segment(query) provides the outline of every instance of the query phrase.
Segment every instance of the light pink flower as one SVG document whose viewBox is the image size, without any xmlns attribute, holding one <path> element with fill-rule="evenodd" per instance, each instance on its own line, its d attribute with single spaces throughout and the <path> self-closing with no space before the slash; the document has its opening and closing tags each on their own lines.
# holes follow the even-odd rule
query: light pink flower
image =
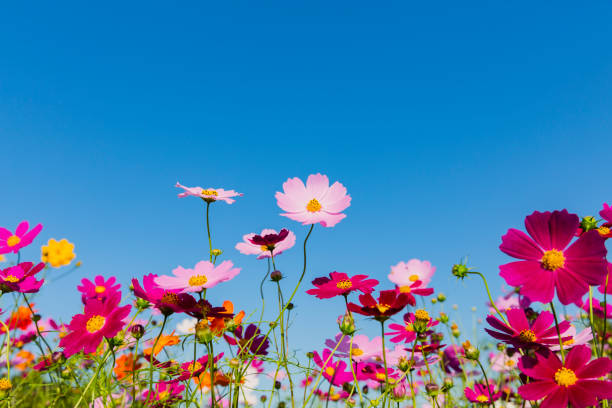
<svg viewBox="0 0 612 408">
<path fill-rule="evenodd" d="M 230 197 L 242 196 L 244 195 L 233 190 L 226 190 L 219 188 L 210 188 L 204 189 L 198 186 L 196 187 L 188 187 L 184 186 L 177 182 L 175 186 L 181 188 L 185 191 L 178 194 L 178 197 L 183 198 L 181 197 L 192 196 L 199 197 L 208 202 L 220 201 L 224 201 L 229 204 L 231 204 L 236 201 Z"/>
<path fill-rule="evenodd" d="M 593 338 L 592 330 L 589 326 L 578 333 L 577 332 L 575 325 L 571 325 L 564 335 L 567 336 L 571 336 L 571 339 L 564 341 L 563 344 L 564 349 L 567 350 L 575 346 L 582 345 L 589 345 L 589 343 Z M 549 349 L 553 351 L 559 351 L 560 347 L 558 343 L 549 346 Z"/>
<path fill-rule="evenodd" d="M 174 276 L 163 275 L 155 278 L 155 283 L 165 290 L 180 290 L 181 293 L 192 292 L 199 292 L 203 289 L 212 288 L 218 284 L 232 279 L 240 272 L 240 268 L 234 268 L 232 261 L 225 261 L 216 266 L 212 263 L 208 261 L 199 261 L 193 269 L 187 269 L 180 266 L 172 271 Z"/>
<path fill-rule="evenodd" d="M 307 225 L 319 223 L 325 227 L 332 227 L 347 216 L 341 212 L 350 205 L 351 199 L 343 185 L 337 182 L 329 187 L 329 181 L 327 176 L 317 173 L 308 177 L 306 185 L 298 177 L 288 179 L 283 185 L 284 192 L 277 192 L 275 197 L 279 206 L 287 213 L 280 214 L 303 224 Z"/>
<path fill-rule="evenodd" d="M 421 281 L 421 285 L 418 287 L 426 287 L 434 274 L 436 269 L 429 261 L 422 261 L 418 259 L 412 259 L 407 262 L 400 262 L 396 265 L 391 267 L 391 273 L 388 275 L 388 279 L 399 287 L 409 286 L 417 281 Z"/>
<path fill-rule="evenodd" d="M 516 352 L 511 357 L 507 355 L 505 351 L 495 353 L 491 353 L 489 357 L 490 365 L 491 369 L 496 372 L 509 372 L 513 370 L 517 367 L 520 356 L 521 357 L 520 353 Z"/>
<path fill-rule="evenodd" d="M 235 248 L 241 253 L 247 255 L 257 255 L 257 259 L 270 258 L 270 250 L 264 245 L 257 245 L 250 242 L 250 240 L 257 234 L 253 233 L 243 235 L 243 241 L 236 244 Z M 274 256 L 280 255 L 284 251 L 289 249 L 294 246 L 296 239 L 294 232 L 289 231 L 289 233 L 285 239 L 274 245 Z M 277 234 L 276 230 L 272 229 L 263 229 L 260 235 L 263 236 L 270 234 Z"/>
</svg>

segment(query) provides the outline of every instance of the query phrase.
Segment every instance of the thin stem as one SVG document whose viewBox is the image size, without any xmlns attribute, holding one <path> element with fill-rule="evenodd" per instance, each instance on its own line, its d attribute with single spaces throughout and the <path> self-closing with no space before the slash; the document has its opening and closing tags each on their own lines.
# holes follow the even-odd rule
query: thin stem
<svg viewBox="0 0 612 408">
<path fill-rule="evenodd" d="M 607 319 L 603 319 L 603 332 L 602 336 L 601 347 L 600 356 L 604 356 L 604 348 L 606 340 L 607 323 Z M 609 272 L 606 276 L 604 290 L 604 294 L 603 305 L 604 315 L 607 315 L 607 294 L 608 288 Z"/>
<path fill-rule="evenodd" d="M 101 363 L 100 363 L 98 368 L 95 374 L 91 379 L 84 390 L 83 391 L 79 399 L 75 405 L 74 404 L 74 408 L 76 408 L 79 406 L 87 392 L 89 388 L 97 377 L 99 376 L 100 372 L 106 361 L 110 353 L 110 348 L 105 354 Z"/>
<path fill-rule="evenodd" d="M 389 388 L 388 376 L 387 361 L 386 354 L 384 326 L 384 322 L 382 320 L 381 323 L 381 328 L 382 346 L 382 350 L 384 366 L 385 374 L 385 389 L 388 394 Z M 384 395 L 382 408 L 383 407 L 384 408 L 385 407 L 386 397 L 387 394 Z"/>
<path fill-rule="evenodd" d="M 472 272 L 468 272 L 468 274 L 474 274 L 479 275 L 482 279 L 484 283 L 490 303 L 504 322 L 508 325 L 509 324 L 505 317 L 499 310 L 495 304 L 491 296 L 487 281 L 483 274 L 479 272 L 473 271 Z"/>
<path fill-rule="evenodd" d="M 553 302 L 551 300 L 550 304 L 551 310 L 553 314 L 555 322 L 555 325 L 558 336 L 560 348 L 561 357 L 563 362 L 565 361 L 565 354 L 564 350 L 563 343 L 560 331 L 559 326 L 557 315 L 555 310 Z"/>
<path fill-rule="evenodd" d="M 147 398 L 147 402 L 153 395 L 153 365 L 154 367 L 153 360 L 156 347 L 165 327 L 167 320 L 168 316 L 164 315 L 162 326 L 158 335 L 154 343 L 153 347 L 151 351 L 150 359 L 149 364 L 150 362 L 149 375 L 149 392 Z"/>
<path fill-rule="evenodd" d="M 589 286 L 589 319 L 591 330 L 592 330 L 594 346 L 597 354 L 598 351 L 598 342 L 599 340 L 597 332 L 594 324 L 593 305 L 593 293 L 592 286 Z M 608 324 L 604 324 L 604 326 L 606 325 Z"/>
<path fill-rule="evenodd" d="M 209 245 L 209 259 L 211 263 L 212 261 L 212 256 L 213 258 L 212 251 L 212 245 L 210 229 L 209 214 L 210 204 L 212 204 L 208 201 L 207 200 L 206 215 L 206 224 L 208 237 Z"/>
<path fill-rule="evenodd" d="M 213 341 L 209 342 L 207 346 L 208 352 L 208 362 L 210 366 L 210 379 L 211 401 L 211 408 L 215 408 L 216 407 L 216 403 L 214 385 L 215 376 L 214 375 L 214 362 Z"/>
<path fill-rule="evenodd" d="M 492 406 L 492 396 L 489 381 L 487 377 L 486 372 L 480 361 L 477 359 L 476 361 L 481 369 L 482 372 L 484 377 L 487 389 L 489 396 L 488 406 Z"/>
</svg>

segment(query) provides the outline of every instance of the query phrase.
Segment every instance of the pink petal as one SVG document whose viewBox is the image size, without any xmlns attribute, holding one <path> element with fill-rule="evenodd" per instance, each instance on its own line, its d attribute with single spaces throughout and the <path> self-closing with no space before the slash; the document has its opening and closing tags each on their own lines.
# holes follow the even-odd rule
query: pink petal
<svg viewBox="0 0 612 408">
<path fill-rule="evenodd" d="M 555 390 L 559 386 L 553 381 L 535 381 L 521 386 L 518 388 L 518 392 L 521 397 L 527 400 L 537 400 L 541 399 Z"/>
<path fill-rule="evenodd" d="M 329 180 L 327 176 L 317 173 L 309 176 L 306 183 L 306 189 L 311 198 L 315 198 L 320 201 L 321 201 L 327 192 L 329 185 Z"/>
<path fill-rule="evenodd" d="M 592 361 L 585 366 L 576 370 L 576 373 L 579 378 L 595 378 L 599 377 L 604 376 L 612 372 L 612 360 L 605 358 L 599 358 Z M 590 358 L 590 352 L 589 355 Z"/>
<path fill-rule="evenodd" d="M 509 229 L 507 233 L 502 238 L 502 243 L 499 248 L 503 252 L 513 257 L 526 260 L 539 261 L 543 255 L 543 251 L 534 241 L 521 231 L 514 229 Z"/>
</svg>

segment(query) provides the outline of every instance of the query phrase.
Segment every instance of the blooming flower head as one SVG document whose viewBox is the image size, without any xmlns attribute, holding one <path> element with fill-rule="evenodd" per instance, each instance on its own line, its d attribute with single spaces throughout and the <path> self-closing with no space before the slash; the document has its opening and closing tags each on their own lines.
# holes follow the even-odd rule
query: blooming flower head
<svg viewBox="0 0 612 408">
<path fill-rule="evenodd" d="M 321 277 L 314 280 L 311 283 L 317 287 L 307 291 L 306 293 L 313 295 L 320 299 L 326 299 L 341 295 L 345 296 L 349 294 L 350 292 L 358 290 L 367 294 L 371 293 L 373 289 L 379 282 L 374 279 L 367 279 L 368 275 L 357 275 L 350 277 L 344 273 L 334 271 L 329 274 L 329 278 L 325 277 Z"/>
<path fill-rule="evenodd" d="M 160 334 L 158 339 L 157 336 L 155 340 L 151 339 L 150 343 L 152 347 L 147 348 L 143 350 L 145 355 L 151 355 L 152 352 L 154 356 L 160 355 L 159 354 L 165 347 L 170 346 L 176 345 L 180 342 L 180 338 L 174 335 L 174 331 L 169 335 Z"/>
<path fill-rule="evenodd" d="M 209 322 L 209 326 L 213 334 L 220 337 L 226 329 L 230 324 L 236 327 L 240 325 L 242 321 L 245 316 L 245 312 L 243 311 L 238 312 L 233 318 L 233 319 L 226 316 L 226 315 L 234 315 L 234 306 L 232 302 L 228 300 L 223 302 L 223 309 L 224 314 L 220 316 L 207 316 Z"/>
<path fill-rule="evenodd" d="M 97 275 L 94 279 L 93 283 L 87 278 L 82 279 L 81 285 L 76 287 L 82 294 L 82 301 L 84 305 L 89 299 L 96 299 L 104 302 L 108 297 L 120 292 L 120 284 L 115 285 L 116 279 L 115 277 L 111 277 L 107 280 L 101 275 Z"/>
<path fill-rule="evenodd" d="M 148 401 L 153 404 L 152 407 L 156 408 L 169 407 L 173 406 L 178 401 L 182 400 L 182 396 L 185 389 L 184 385 L 172 382 L 158 382 L 156 385 L 156 389 L 150 394 L 148 389 L 142 394 L 142 400 Z"/>
<path fill-rule="evenodd" d="M 318 173 L 308 177 L 306 185 L 298 177 L 288 179 L 283 185 L 283 192 L 276 192 L 277 205 L 286 212 L 281 215 L 302 223 L 303 225 L 320 224 L 325 227 L 332 227 L 346 217 L 342 212 L 350 205 L 351 199 L 343 185 L 337 182 L 330 186 L 328 177 Z"/>
<path fill-rule="evenodd" d="M 513 353 L 511 357 L 504 351 L 499 352 L 490 354 L 489 359 L 491 369 L 496 372 L 510 372 L 516 368 L 519 360 L 520 354 L 518 353 Z"/>
<path fill-rule="evenodd" d="M 603 319 L 612 319 L 612 305 L 608 304 L 600 303 L 599 299 L 593 299 L 592 302 L 593 314 Z M 582 309 L 589 313 L 591 306 L 587 298 L 582 304 Z"/>
<path fill-rule="evenodd" d="M 129 313 L 131 309 L 130 305 L 119 307 L 121 297 L 120 294 L 114 294 L 104 302 L 94 299 L 86 303 L 84 309 L 84 313 L 73 316 L 68 328 L 70 332 L 60 340 L 60 347 L 64 347 L 64 354 L 68 357 L 82 350 L 85 353 L 94 353 L 103 338 L 112 338 L 123 328 L 125 324 L 123 320 Z"/>
<path fill-rule="evenodd" d="M 348 303 L 348 309 L 353 312 L 364 315 L 373 317 L 377 320 L 382 321 L 399 312 L 409 303 L 409 298 L 407 294 L 403 293 L 399 293 L 394 290 L 385 290 L 380 292 L 378 301 L 373 298 L 371 294 L 364 294 L 359 296 L 359 300 L 362 306 L 352 303 Z"/>
<path fill-rule="evenodd" d="M 267 350 L 269 346 L 269 340 L 266 336 L 262 335 L 259 329 L 255 324 L 249 324 L 243 332 L 243 326 L 238 326 L 233 333 L 234 337 L 228 335 L 224 335 L 225 340 L 231 345 L 240 347 L 238 354 L 244 355 L 249 353 L 253 355 L 266 355 L 268 354 Z"/>
<path fill-rule="evenodd" d="M 345 383 L 353 381 L 353 376 L 350 370 L 347 371 L 347 363 L 341 360 L 337 361 L 333 361 L 330 350 L 324 348 L 322 358 L 317 351 L 314 352 L 313 359 L 314 363 L 318 366 L 321 371 L 322 376 L 332 384 L 332 385 L 341 386 Z"/>
<path fill-rule="evenodd" d="M 486 328 L 485 330 L 493 337 L 504 342 L 520 348 L 529 348 L 538 347 L 541 345 L 552 345 L 558 342 L 557 328 L 554 324 L 554 318 L 553 314 L 547 311 L 542 311 L 532 324 L 528 320 L 523 309 L 510 309 L 505 312 L 509 323 L 506 324 L 493 315 L 489 315 L 486 320 L 496 331 Z M 558 330 L 563 336 L 570 327 L 570 323 L 567 320 L 559 323 Z M 564 337 L 563 341 L 571 339 L 569 337 Z"/>
<path fill-rule="evenodd" d="M 228 281 L 232 279 L 240 272 L 240 268 L 234 268 L 232 261 L 225 261 L 216 266 L 212 262 L 206 261 L 199 261 L 193 269 L 187 269 L 180 266 L 172 271 L 174 276 L 163 275 L 155 278 L 155 283 L 164 289 L 169 290 L 177 290 L 183 293 L 190 292 L 201 292 L 204 288 L 208 289 L 213 287 L 222 282 Z"/>
<path fill-rule="evenodd" d="M 122 379 L 127 377 L 129 379 L 132 372 L 141 368 L 142 364 L 137 362 L 132 352 L 127 354 L 124 354 L 117 358 L 115 366 L 113 370 L 118 380 L 122 380 Z"/>
<path fill-rule="evenodd" d="M 589 347 L 581 345 L 572 348 L 566 356 L 565 363 L 562 363 L 555 353 L 545 350 L 537 351 L 535 360 L 525 356 L 519 362 L 520 371 L 531 378 L 528 384 L 522 385 L 518 390 L 519 395 L 526 400 L 538 400 L 545 398 L 540 405 L 541 408 L 567 407 L 569 402 L 573 408 L 584 408 L 588 406 L 598 406 L 598 400 L 612 398 L 612 381 L 597 379 L 601 376 L 606 377 L 612 370 L 612 361 L 607 358 L 599 358 L 591 361 L 591 351 Z"/>
<path fill-rule="evenodd" d="M 31 244 L 35 237 L 39 234 L 42 229 L 42 225 L 40 224 L 36 225 L 32 230 L 28 231 L 29 227 L 29 223 L 26 221 L 22 221 L 17 227 L 14 232 L 0 226 L 0 254 L 15 253 L 19 252 L 23 248 Z"/>
<path fill-rule="evenodd" d="M 414 282 L 418 281 L 422 282 L 419 287 L 426 287 L 434 274 L 436 269 L 429 261 L 422 261 L 418 259 L 412 259 L 407 262 L 401 262 L 391 267 L 391 271 L 387 278 L 399 287 L 407 286 L 410 287 Z"/>
<path fill-rule="evenodd" d="M 423 333 L 428 334 L 431 328 L 435 326 L 439 323 L 437 320 L 431 319 L 428 313 L 424 310 L 417 310 L 416 313 L 406 313 L 404 316 L 404 324 L 402 325 L 393 323 L 389 325 L 389 329 L 394 330 L 384 334 L 394 336 L 389 340 L 392 342 L 397 343 L 401 342 L 410 343 L 414 341 L 418 333 Z"/>
<path fill-rule="evenodd" d="M 180 369 L 179 376 L 170 382 L 182 382 L 189 379 L 189 378 L 198 377 L 207 369 L 208 365 L 208 355 L 204 355 L 204 356 L 194 361 L 189 361 L 181 364 Z M 224 353 L 221 353 L 213 358 L 214 364 L 223 357 Z"/>
<path fill-rule="evenodd" d="M 575 326 L 571 324 L 570 328 L 563 334 L 570 339 L 562 341 L 564 349 L 568 349 L 578 345 L 589 345 L 589 343 L 593 338 L 592 328 L 588 327 L 582 330 L 578 334 Z M 548 346 L 549 349 L 553 351 L 559 351 L 561 346 L 557 343 Z"/>
<path fill-rule="evenodd" d="M 144 275 L 143 282 L 143 286 L 141 286 L 137 279 L 132 279 L 132 284 L 134 288 L 134 295 L 151 303 L 165 315 L 169 315 L 175 313 L 190 311 L 195 307 L 197 303 L 191 295 L 185 293 L 181 293 L 177 290 L 168 290 L 161 287 L 154 282 L 157 275 L 153 274 Z"/>
<path fill-rule="evenodd" d="M 570 245 L 570 242 L 579 226 L 579 216 L 563 211 L 541 213 L 537 211 L 525 218 L 525 227 L 530 236 L 516 229 L 510 229 L 502 238 L 501 250 L 505 253 L 521 260 L 500 266 L 500 274 L 509 285 L 520 287 L 521 294 L 528 296 L 531 300 L 546 303 L 552 301 L 556 290 L 559 300 L 565 305 L 578 301 L 588 290 L 588 285 L 599 285 L 603 283 L 607 272 L 606 267 L 604 240 L 597 231 L 588 231 Z"/>
<path fill-rule="evenodd" d="M 53 267 L 56 268 L 67 265 L 75 258 L 74 249 L 74 244 L 65 239 L 58 241 L 54 239 L 50 239 L 46 246 L 41 247 L 42 254 L 41 261 L 49 264 Z"/>
<path fill-rule="evenodd" d="M 44 282 L 44 280 L 37 280 L 34 276 L 44 268 L 44 264 L 40 263 L 36 265 L 30 262 L 24 262 L 2 270 L 0 270 L 0 288 L 4 293 L 16 291 L 22 293 L 34 293 L 38 291 Z"/>
<path fill-rule="evenodd" d="M 24 306 L 19 306 L 11 315 L 5 322 L 9 329 L 12 330 L 18 328 L 22 330 L 26 330 L 32 323 L 32 311 L 28 307 Z M 0 328 L 0 332 L 4 333 L 6 331 L 3 326 Z M 34 303 L 29 305 L 34 309 Z M 33 309 L 34 313 L 37 310 Z"/>
<path fill-rule="evenodd" d="M 467 399 L 471 402 L 479 404 L 489 404 L 499 399 L 502 393 L 500 392 L 495 393 L 495 387 L 491 384 L 488 388 L 483 384 L 477 383 L 474 385 L 474 389 L 467 387 L 464 389 L 464 393 Z"/>
<path fill-rule="evenodd" d="M 243 241 L 236 244 L 235 248 L 243 254 L 248 255 L 257 255 L 257 259 L 269 258 L 272 250 L 275 257 L 294 246 L 296 239 L 295 233 L 283 228 L 278 234 L 274 229 L 264 229 L 259 236 L 253 233 L 247 234 L 243 236 Z"/>
<path fill-rule="evenodd" d="M 177 194 L 179 198 L 190 196 L 200 197 L 201 198 L 208 203 L 211 203 L 217 201 L 223 201 L 229 204 L 235 203 L 235 200 L 231 197 L 242 196 L 244 195 L 242 193 L 238 193 L 233 190 L 226 190 L 219 188 L 210 188 L 204 189 L 200 187 L 186 187 L 177 182 L 175 187 L 182 188 L 184 192 Z"/>
<path fill-rule="evenodd" d="M 408 299 L 408 303 L 412 306 L 416 306 L 416 300 L 414 295 L 425 296 L 429 296 L 434 292 L 433 288 L 428 288 L 422 287 L 421 281 L 415 281 L 408 285 L 400 286 L 396 286 L 396 292 L 406 295 Z"/>
</svg>

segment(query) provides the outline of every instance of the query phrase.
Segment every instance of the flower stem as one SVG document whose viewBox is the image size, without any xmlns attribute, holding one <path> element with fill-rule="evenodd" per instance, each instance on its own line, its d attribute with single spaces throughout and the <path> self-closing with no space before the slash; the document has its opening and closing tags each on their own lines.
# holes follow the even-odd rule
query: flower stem
<svg viewBox="0 0 612 408">
<path fill-rule="evenodd" d="M 210 229 L 209 215 L 210 203 L 211 202 L 207 201 L 206 214 L 206 222 L 207 232 L 209 244 L 209 259 L 211 263 L 212 261 L 212 256 L 213 258 L 212 251 L 212 245 Z"/>
<path fill-rule="evenodd" d="M 607 294 L 609 279 L 609 273 L 608 273 L 605 280 L 603 304 L 604 314 L 607 318 Z M 604 355 L 604 350 L 606 339 L 607 323 L 607 319 L 604 318 L 603 331 L 601 345 L 600 357 Z"/>
<path fill-rule="evenodd" d="M 162 326 L 158 335 L 154 343 L 153 347 L 151 351 L 150 357 L 149 380 L 149 392 L 147 398 L 147 402 L 153 395 L 153 365 L 154 367 L 153 361 L 156 347 L 165 327 L 167 320 L 168 316 L 164 315 Z"/>
<path fill-rule="evenodd" d="M 551 301 L 550 304 L 551 310 L 553 314 L 555 322 L 555 325 L 558 336 L 560 348 L 561 358 L 562 356 L 562 361 L 565 362 L 565 355 L 564 350 L 563 343 L 560 331 L 559 326 L 557 315 L 554 306 L 553 301 Z"/>
<path fill-rule="evenodd" d="M 483 274 L 479 272 L 473 271 L 469 272 L 466 273 L 470 274 L 474 274 L 479 275 L 482 279 L 484 283 L 491 306 L 493 307 L 501 318 L 507 325 L 509 324 L 505 317 L 500 311 L 495 304 L 491 296 L 491 295 L 487 281 Z"/>
<path fill-rule="evenodd" d="M 216 406 L 216 402 L 214 386 L 214 382 L 215 378 L 214 373 L 214 362 L 213 341 L 209 342 L 207 346 L 208 352 L 208 362 L 210 366 L 210 379 L 211 401 L 211 408 L 215 408 Z"/>
<path fill-rule="evenodd" d="M 476 361 L 478 364 L 483 374 L 485 381 L 489 397 L 489 400 L 488 405 L 491 406 L 493 404 L 491 391 L 489 381 L 487 377 L 486 372 L 480 361 L 477 359 Z"/>
<path fill-rule="evenodd" d="M 386 350 L 385 344 L 384 321 L 381 321 L 381 328 L 382 346 L 382 350 L 384 366 L 385 374 L 385 388 L 386 392 L 384 397 L 383 399 L 383 403 L 382 407 L 384 408 L 389 390 L 388 373 L 387 365 Z"/>
</svg>

